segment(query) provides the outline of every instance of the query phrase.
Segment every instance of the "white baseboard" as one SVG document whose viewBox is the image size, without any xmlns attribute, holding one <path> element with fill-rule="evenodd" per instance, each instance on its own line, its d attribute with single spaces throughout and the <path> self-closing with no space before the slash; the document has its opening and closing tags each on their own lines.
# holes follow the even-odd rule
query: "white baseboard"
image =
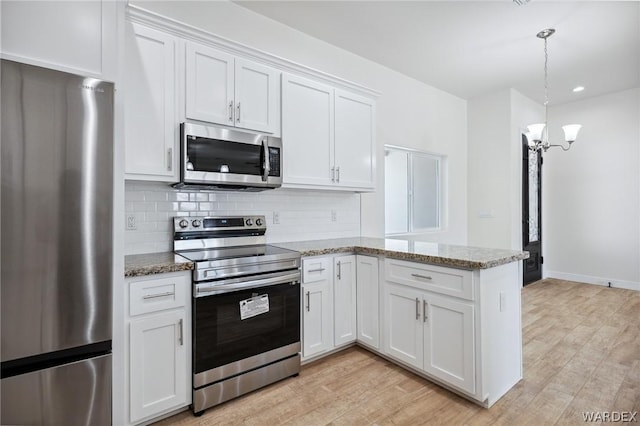
<svg viewBox="0 0 640 426">
<path fill-rule="evenodd" d="M 564 280 L 580 282 L 604 286 L 608 286 L 609 281 L 611 283 L 611 287 L 634 290 L 640 291 L 640 282 L 630 281 L 593 276 L 553 271 L 545 271 L 544 278 L 554 278 Z"/>
</svg>

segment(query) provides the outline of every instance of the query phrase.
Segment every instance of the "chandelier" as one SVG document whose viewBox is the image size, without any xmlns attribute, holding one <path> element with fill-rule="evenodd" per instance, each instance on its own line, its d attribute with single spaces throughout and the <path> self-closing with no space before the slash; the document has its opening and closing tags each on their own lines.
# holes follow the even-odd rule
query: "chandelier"
<svg viewBox="0 0 640 426">
<path fill-rule="evenodd" d="M 566 151 L 570 149 L 571 145 L 575 140 L 579 131 L 582 126 L 579 124 L 574 124 L 566 125 L 562 127 L 565 137 L 565 141 L 569 145 L 557 144 L 550 144 L 548 137 L 547 116 L 548 118 L 548 60 L 547 39 L 555 33 L 555 29 L 545 29 L 537 33 L 537 37 L 544 40 L 544 53 L 545 57 L 544 68 L 544 102 L 545 122 L 543 123 L 528 125 L 526 134 L 531 152 L 543 150 L 545 152 L 552 147 L 559 147 Z"/>
</svg>

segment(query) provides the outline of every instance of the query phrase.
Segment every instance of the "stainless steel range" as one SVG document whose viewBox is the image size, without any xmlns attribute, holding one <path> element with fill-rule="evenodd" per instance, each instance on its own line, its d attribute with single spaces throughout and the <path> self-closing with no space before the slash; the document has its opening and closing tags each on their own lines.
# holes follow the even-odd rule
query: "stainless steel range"
<svg viewBox="0 0 640 426">
<path fill-rule="evenodd" d="M 174 218 L 174 252 L 196 263 L 193 278 L 193 413 L 199 416 L 206 409 L 284 378 L 297 375 L 300 369 L 300 253 L 265 244 L 266 222 L 263 216 Z"/>
</svg>

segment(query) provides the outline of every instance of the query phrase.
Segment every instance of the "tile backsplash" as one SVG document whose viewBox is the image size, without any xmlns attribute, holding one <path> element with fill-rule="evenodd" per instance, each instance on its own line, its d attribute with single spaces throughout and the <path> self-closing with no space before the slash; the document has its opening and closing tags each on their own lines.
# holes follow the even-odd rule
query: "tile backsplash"
<svg viewBox="0 0 640 426">
<path fill-rule="evenodd" d="M 192 191 L 172 189 L 167 183 L 132 181 L 126 181 L 125 186 L 125 254 L 136 254 L 169 251 L 173 250 L 172 217 L 181 216 L 265 215 L 267 224 L 267 239 L 268 243 L 360 236 L 360 195 L 348 192 L 313 191 L 281 188 L 257 193 Z"/>
</svg>

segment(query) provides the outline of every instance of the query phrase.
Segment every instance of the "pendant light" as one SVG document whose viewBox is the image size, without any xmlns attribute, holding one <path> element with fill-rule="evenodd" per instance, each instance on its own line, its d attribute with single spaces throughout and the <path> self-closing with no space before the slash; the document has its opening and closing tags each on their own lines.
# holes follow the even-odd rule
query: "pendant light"
<svg viewBox="0 0 640 426">
<path fill-rule="evenodd" d="M 570 149 L 571 145 L 576 139 L 578 132 L 582 126 L 579 124 L 574 124 L 566 125 L 562 127 L 565 136 L 565 140 L 568 144 L 567 146 L 558 144 L 550 144 L 548 137 L 548 128 L 547 124 L 548 120 L 548 60 L 547 39 L 555 33 L 555 29 L 549 29 L 541 30 L 536 36 L 544 40 L 544 53 L 545 57 L 544 68 L 544 99 L 545 121 L 544 123 L 533 124 L 528 126 L 526 135 L 528 140 L 530 150 L 534 151 L 538 151 L 542 150 L 546 152 L 550 147 L 559 147 L 566 151 Z"/>
</svg>

